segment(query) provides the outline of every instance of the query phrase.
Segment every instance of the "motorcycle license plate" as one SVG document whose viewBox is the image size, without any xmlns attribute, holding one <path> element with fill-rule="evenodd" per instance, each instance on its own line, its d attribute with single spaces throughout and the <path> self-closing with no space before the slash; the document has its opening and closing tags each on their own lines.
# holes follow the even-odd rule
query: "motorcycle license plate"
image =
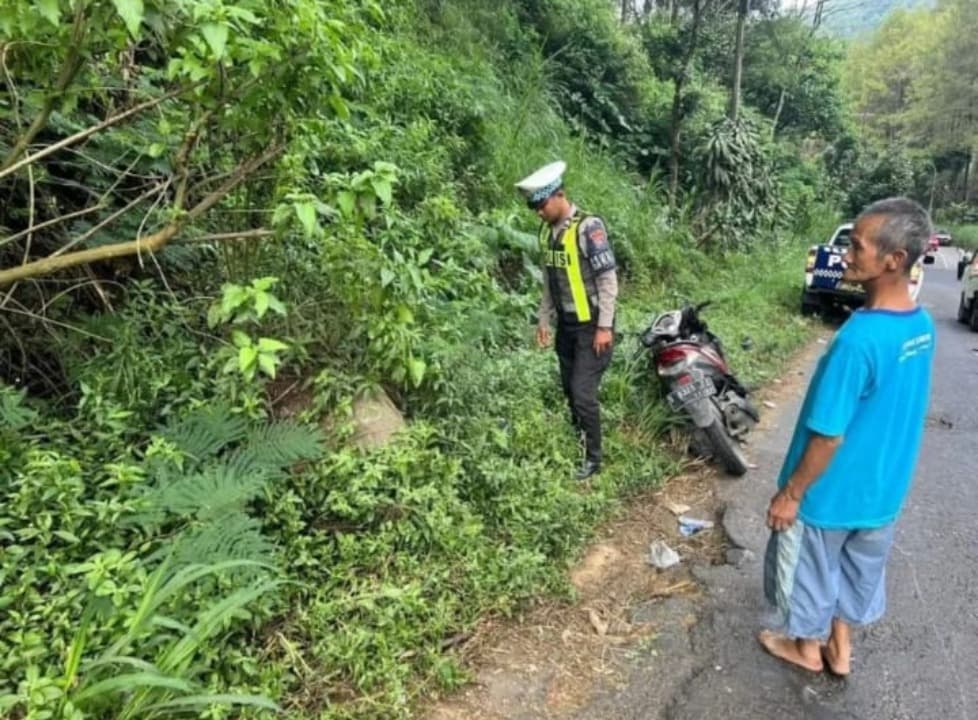
<svg viewBox="0 0 978 720">
<path fill-rule="evenodd" d="M 697 378 L 689 383 L 678 387 L 667 395 L 667 401 L 673 409 L 678 410 L 686 405 L 701 399 L 715 395 L 715 388 L 712 381 L 707 378 Z"/>
</svg>

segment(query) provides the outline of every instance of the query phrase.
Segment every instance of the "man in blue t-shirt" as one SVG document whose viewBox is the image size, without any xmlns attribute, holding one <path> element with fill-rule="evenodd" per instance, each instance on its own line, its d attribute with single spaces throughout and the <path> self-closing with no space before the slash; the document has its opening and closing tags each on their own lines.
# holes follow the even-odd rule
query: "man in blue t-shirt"
<svg viewBox="0 0 978 720">
<path fill-rule="evenodd" d="M 909 490 L 920 447 L 929 395 L 935 333 L 932 317 L 911 299 L 908 273 L 923 252 L 932 230 L 928 214 L 919 204 L 903 197 L 874 202 L 858 216 L 851 237 L 843 280 L 862 284 L 867 293 L 865 305 L 847 320 L 820 361 L 808 389 L 767 516 L 767 525 L 772 531 L 765 557 L 764 587 L 768 599 L 780 610 L 784 624 L 780 632 L 765 630 L 758 637 L 770 654 L 805 669 L 847 675 L 850 670 L 850 627 L 879 620 L 885 608 L 885 566 L 894 533 L 894 525 Z"/>
</svg>

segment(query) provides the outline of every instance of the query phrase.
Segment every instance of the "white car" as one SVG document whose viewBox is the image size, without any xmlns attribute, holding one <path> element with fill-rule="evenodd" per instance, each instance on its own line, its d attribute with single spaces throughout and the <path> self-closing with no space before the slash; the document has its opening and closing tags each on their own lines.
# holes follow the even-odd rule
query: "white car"
<svg viewBox="0 0 978 720">
<path fill-rule="evenodd" d="M 969 255 L 964 256 L 958 261 L 957 275 L 961 283 L 961 291 L 957 318 L 960 322 L 968 324 L 971 330 L 978 331 L 978 249 Z"/>
<path fill-rule="evenodd" d="M 843 259 L 850 244 L 850 237 L 853 227 L 853 223 L 845 223 L 836 229 L 827 243 L 813 246 L 808 250 L 801 301 L 801 311 L 803 315 L 815 314 L 832 307 L 851 309 L 862 305 L 865 299 L 865 291 L 859 284 L 842 281 L 845 264 Z M 935 262 L 932 254 L 926 253 L 911 267 L 910 284 L 910 291 L 913 298 L 917 298 L 923 283 L 923 266 Z"/>
</svg>

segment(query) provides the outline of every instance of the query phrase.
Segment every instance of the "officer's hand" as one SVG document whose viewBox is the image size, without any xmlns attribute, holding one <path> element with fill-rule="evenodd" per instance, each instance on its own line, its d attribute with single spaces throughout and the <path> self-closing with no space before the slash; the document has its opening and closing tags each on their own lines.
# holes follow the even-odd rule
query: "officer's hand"
<svg viewBox="0 0 978 720">
<path fill-rule="evenodd" d="M 541 324 L 537 326 L 536 337 L 536 343 L 539 348 L 545 348 L 549 346 L 551 341 L 551 334 L 548 326 Z"/>
<path fill-rule="evenodd" d="M 613 333 L 611 329 L 603 328 L 598 328 L 595 333 L 593 343 L 593 348 L 596 354 L 602 354 L 608 351 L 612 348 L 613 340 Z"/>
</svg>

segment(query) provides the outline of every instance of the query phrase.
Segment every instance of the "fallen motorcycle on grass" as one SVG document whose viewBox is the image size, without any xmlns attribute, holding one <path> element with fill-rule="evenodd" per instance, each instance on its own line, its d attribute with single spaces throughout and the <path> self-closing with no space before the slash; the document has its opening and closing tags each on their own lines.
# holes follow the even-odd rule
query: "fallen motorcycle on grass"
<svg viewBox="0 0 978 720">
<path fill-rule="evenodd" d="M 747 390 L 729 368 L 719 338 L 709 331 L 707 324 L 700 318 L 700 312 L 709 305 L 710 301 L 660 313 L 641 335 L 641 343 L 647 350 L 670 407 L 685 418 L 691 430 L 691 447 L 696 456 L 713 458 L 731 475 L 741 476 L 748 470 L 748 464 L 740 444 L 758 422 L 759 416 Z"/>
</svg>

